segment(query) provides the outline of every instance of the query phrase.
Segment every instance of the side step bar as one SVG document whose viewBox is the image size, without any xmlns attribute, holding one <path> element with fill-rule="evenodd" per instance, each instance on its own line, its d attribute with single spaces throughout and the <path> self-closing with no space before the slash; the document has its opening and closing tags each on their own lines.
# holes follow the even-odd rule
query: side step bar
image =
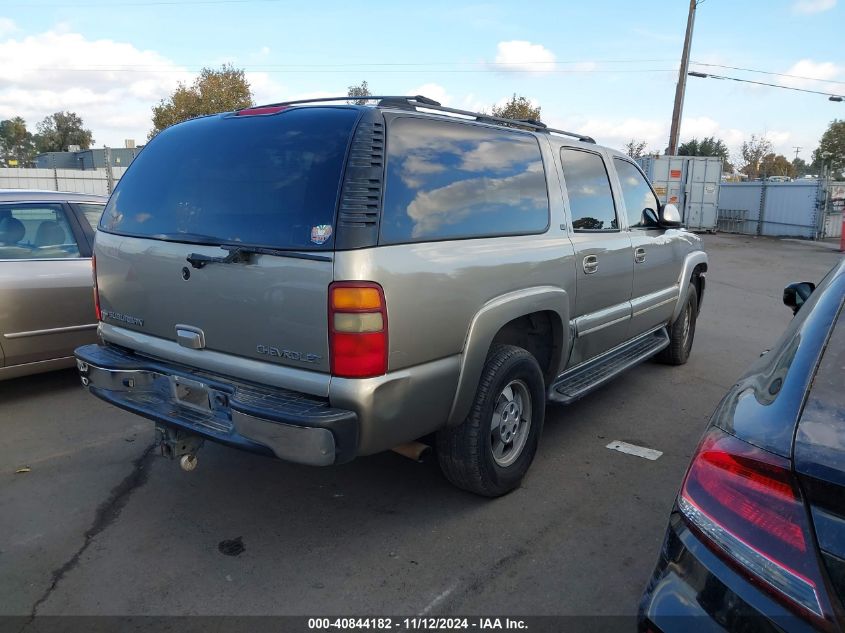
<svg viewBox="0 0 845 633">
<path fill-rule="evenodd" d="M 665 327 L 641 336 L 596 358 L 581 364 L 561 374 L 549 389 L 548 396 L 549 401 L 564 404 L 572 403 L 615 377 L 619 374 L 656 354 L 669 345 L 669 337 Z"/>
</svg>

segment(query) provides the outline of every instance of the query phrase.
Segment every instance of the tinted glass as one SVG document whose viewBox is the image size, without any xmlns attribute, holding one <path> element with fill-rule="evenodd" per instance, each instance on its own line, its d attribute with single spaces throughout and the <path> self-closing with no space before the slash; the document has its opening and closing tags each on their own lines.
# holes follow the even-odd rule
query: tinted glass
<svg viewBox="0 0 845 633">
<path fill-rule="evenodd" d="M 13 204 L 0 204 L 0 259 L 36 259 L 79 258 L 80 254 L 78 246 L 61 204 Z"/>
<path fill-rule="evenodd" d="M 240 243 L 278 248 L 331 248 L 337 196 L 348 141 L 358 112 L 348 108 L 294 108 L 272 116 L 215 116 L 193 120 L 165 130 L 142 151 L 119 182 L 103 214 L 99 229 L 114 233 L 180 241 L 214 243 Z"/>
<path fill-rule="evenodd" d="M 659 209 L 658 202 L 656 198 L 644 177 L 634 165 L 624 159 L 613 159 L 619 177 L 629 226 L 633 228 L 648 228 L 652 225 L 643 217 L 643 211 L 648 208 L 657 213 Z"/>
<path fill-rule="evenodd" d="M 74 206 L 77 210 L 82 212 L 86 220 L 91 225 L 92 229 L 96 229 L 100 221 L 105 204 L 85 203 L 74 203 Z"/>
<path fill-rule="evenodd" d="M 600 155 L 589 152 L 564 148 L 560 152 L 572 216 L 574 230 L 617 230 L 618 226 L 609 180 L 604 162 Z"/>
<path fill-rule="evenodd" d="M 390 124 L 388 132 L 387 184 L 381 231 L 381 243 L 394 243 L 544 232 L 548 225 L 549 209 L 544 170 L 538 143 L 532 135 L 474 125 L 424 119 L 400 118 Z"/>
</svg>

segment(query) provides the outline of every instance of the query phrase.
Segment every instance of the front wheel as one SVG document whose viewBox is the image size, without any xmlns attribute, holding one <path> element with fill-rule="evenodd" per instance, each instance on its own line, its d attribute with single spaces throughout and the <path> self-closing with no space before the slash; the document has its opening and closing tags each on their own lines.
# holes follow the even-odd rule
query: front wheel
<svg viewBox="0 0 845 633">
<path fill-rule="evenodd" d="M 494 497 L 503 495 L 519 486 L 534 458 L 544 420 L 545 404 L 545 389 L 542 373 L 534 356 L 522 348 L 509 345 L 498 345 L 491 350 L 486 361 L 473 406 L 467 418 L 459 425 L 442 429 L 437 435 L 437 449 L 440 466 L 447 479 L 458 487 L 483 496 Z"/>
<path fill-rule="evenodd" d="M 679 316 L 669 327 L 670 344 L 658 354 L 657 359 L 664 364 L 677 365 L 685 364 L 689 357 L 694 337 L 698 310 L 697 290 L 694 283 L 690 283 L 684 306 Z"/>
</svg>

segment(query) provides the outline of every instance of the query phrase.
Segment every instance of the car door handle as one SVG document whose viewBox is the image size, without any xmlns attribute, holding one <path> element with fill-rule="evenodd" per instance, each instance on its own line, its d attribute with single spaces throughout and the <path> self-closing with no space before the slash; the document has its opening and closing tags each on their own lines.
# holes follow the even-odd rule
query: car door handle
<svg viewBox="0 0 845 633">
<path fill-rule="evenodd" d="M 592 274 L 598 272 L 598 257 L 595 255 L 588 255 L 583 258 L 582 265 L 583 269 L 586 274 Z"/>
<path fill-rule="evenodd" d="M 641 247 L 637 247 L 634 252 L 634 259 L 636 263 L 641 263 L 645 261 L 646 257 L 646 250 Z"/>
</svg>

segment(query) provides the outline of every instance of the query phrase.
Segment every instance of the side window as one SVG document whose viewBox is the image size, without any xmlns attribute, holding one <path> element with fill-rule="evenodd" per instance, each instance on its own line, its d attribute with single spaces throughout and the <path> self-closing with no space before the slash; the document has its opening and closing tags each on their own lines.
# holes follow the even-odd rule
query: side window
<svg viewBox="0 0 845 633">
<path fill-rule="evenodd" d="M 654 228 L 644 216 L 644 210 L 651 209 L 656 215 L 659 210 L 659 202 L 642 174 L 632 163 L 620 158 L 613 158 L 621 186 L 629 227 L 643 229 Z"/>
<path fill-rule="evenodd" d="M 387 149 L 386 189 L 379 243 L 388 244 L 545 232 L 549 223 L 549 205 L 545 174 L 538 142 L 531 134 L 476 125 L 419 118 L 403 117 L 394 120 L 388 128 Z"/>
<path fill-rule="evenodd" d="M 561 155 L 565 182 L 571 208 L 573 228 L 576 231 L 618 230 L 619 226 L 617 218 L 609 179 L 604 161 L 601 156 L 592 152 L 573 149 L 562 148 Z"/>
<path fill-rule="evenodd" d="M 79 211 L 81 211 L 91 228 L 96 231 L 100 221 L 105 204 L 89 203 L 75 203 L 73 206 Z"/>
<path fill-rule="evenodd" d="M 80 257 L 80 251 L 61 204 L 32 204 L 13 203 L 0 205 L 0 259 L 39 259 L 76 258 Z"/>
</svg>

